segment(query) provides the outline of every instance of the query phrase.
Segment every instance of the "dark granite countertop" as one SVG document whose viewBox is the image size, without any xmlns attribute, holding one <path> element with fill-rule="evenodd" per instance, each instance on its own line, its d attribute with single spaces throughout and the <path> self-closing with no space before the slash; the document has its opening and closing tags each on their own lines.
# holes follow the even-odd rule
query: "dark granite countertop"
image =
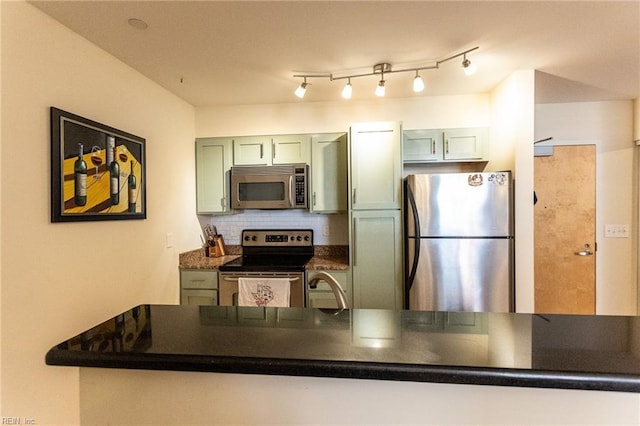
<svg viewBox="0 0 640 426">
<path fill-rule="evenodd" d="M 203 249 L 197 249 L 179 254 L 179 269 L 217 269 L 222 265 L 236 258 L 242 254 L 242 250 L 240 246 L 233 245 L 225 247 L 227 255 L 220 257 L 206 257 Z M 349 270 L 348 257 L 348 246 L 314 246 L 314 256 L 309 262 L 306 267 L 307 270 Z"/>
<path fill-rule="evenodd" d="M 51 348 L 45 360 L 50 365 L 304 376 L 531 387 L 640 392 L 640 317 L 623 317 L 489 313 L 462 313 L 368 310 L 325 311 L 317 309 L 228 307 L 176 305 L 140 305 Z"/>
</svg>

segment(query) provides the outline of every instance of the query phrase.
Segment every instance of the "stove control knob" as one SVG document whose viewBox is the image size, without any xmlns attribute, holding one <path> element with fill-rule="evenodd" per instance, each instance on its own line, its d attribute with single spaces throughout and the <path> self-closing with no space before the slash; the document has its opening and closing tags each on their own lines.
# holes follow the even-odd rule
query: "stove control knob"
<svg viewBox="0 0 640 426">
<path fill-rule="evenodd" d="M 308 242 L 310 239 L 310 238 L 308 235 L 304 237 L 304 240 Z"/>
<path fill-rule="evenodd" d="M 255 241 L 253 242 L 257 241 L 257 236 L 254 235 L 251 239 L 253 240 L 251 241 Z"/>
<path fill-rule="evenodd" d="M 302 237 L 301 236 L 297 236 L 297 241 L 301 241 L 302 239 Z"/>
<path fill-rule="evenodd" d="M 244 235 L 244 240 L 247 241 L 251 240 L 250 239 L 250 238 L 247 234 L 245 237 Z"/>
</svg>

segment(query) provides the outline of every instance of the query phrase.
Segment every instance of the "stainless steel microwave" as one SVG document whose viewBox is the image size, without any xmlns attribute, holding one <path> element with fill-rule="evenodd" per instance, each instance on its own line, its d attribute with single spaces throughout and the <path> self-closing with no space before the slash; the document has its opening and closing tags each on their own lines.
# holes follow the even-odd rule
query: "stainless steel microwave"
<svg viewBox="0 0 640 426">
<path fill-rule="evenodd" d="M 236 166 L 231 168 L 231 208 L 236 209 L 308 209 L 308 164 L 291 164 L 289 165 L 263 166 Z"/>
</svg>

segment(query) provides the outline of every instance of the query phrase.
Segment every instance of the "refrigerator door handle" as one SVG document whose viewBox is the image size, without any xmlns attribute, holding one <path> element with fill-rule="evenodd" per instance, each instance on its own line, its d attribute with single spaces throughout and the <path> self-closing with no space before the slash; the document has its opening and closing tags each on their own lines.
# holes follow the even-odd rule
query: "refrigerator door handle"
<svg viewBox="0 0 640 426">
<path fill-rule="evenodd" d="M 409 205 L 411 209 L 410 214 L 412 215 L 414 223 L 414 253 L 413 260 L 407 280 L 407 292 L 410 290 L 413 284 L 417 270 L 420 253 L 420 226 L 419 217 L 415 200 L 411 187 L 408 184 L 406 194 Z"/>
</svg>

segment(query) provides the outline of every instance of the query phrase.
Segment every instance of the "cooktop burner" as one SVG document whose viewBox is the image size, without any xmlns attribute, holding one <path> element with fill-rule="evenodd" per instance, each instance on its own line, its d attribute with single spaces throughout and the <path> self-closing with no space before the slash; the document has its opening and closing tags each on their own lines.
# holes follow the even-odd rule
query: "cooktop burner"
<svg viewBox="0 0 640 426">
<path fill-rule="evenodd" d="M 219 270 L 224 272 L 253 271 L 271 272 L 290 271 L 303 271 L 307 262 L 313 257 L 313 230 L 243 230 L 241 239 L 243 254 L 240 258 L 222 265 Z"/>
</svg>

